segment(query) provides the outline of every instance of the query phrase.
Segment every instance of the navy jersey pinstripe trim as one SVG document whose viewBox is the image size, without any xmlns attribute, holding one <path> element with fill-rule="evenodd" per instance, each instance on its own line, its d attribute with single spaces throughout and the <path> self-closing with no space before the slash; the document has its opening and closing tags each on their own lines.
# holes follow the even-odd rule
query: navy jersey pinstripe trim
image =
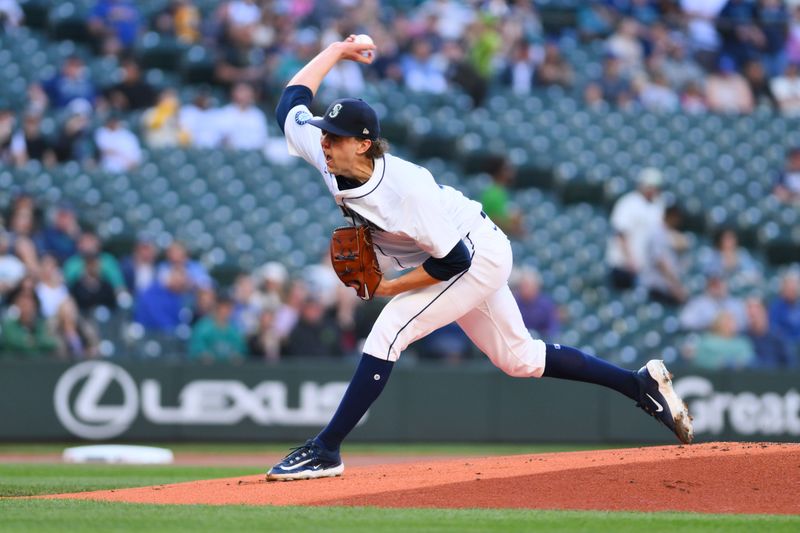
<svg viewBox="0 0 800 533">
<path fill-rule="evenodd" d="M 387 351 L 386 360 L 389 361 L 392 348 L 400 334 L 408 325 L 425 311 L 429 307 L 450 288 L 462 277 L 469 271 L 467 269 L 459 274 L 437 295 L 417 313 L 406 322 L 397 332 Z M 468 233 L 464 238 L 469 241 L 472 248 L 472 252 L 470 256 L 470 260 L 474 257 L 475 251 L 474 244 L 471 240 Z"/>
</svg>

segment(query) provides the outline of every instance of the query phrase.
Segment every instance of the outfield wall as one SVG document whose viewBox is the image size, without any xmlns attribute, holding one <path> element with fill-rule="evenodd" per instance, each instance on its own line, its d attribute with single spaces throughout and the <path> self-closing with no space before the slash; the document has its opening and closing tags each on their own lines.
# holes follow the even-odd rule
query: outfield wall
<svg viewBox="0 0 800 533">
<path fill-rule="evenodd" d="M 274 366 L 255 364 L 237 366 L 92 361 L 73 364 L 50 362 L 0 362 L 0 441 L 73 440 L 162 441 L 301 441 L 317 432 L 334 413 L 355 365 L 323 362 Z M 639 442 L 645 443 L 674 442 L 670 435 L 625 398 L 596 386 L 546 379 L 511 379 L 492 367 L 397 366 L 384 393 L 352 435 L 352 440 L 374 441 Z M 683 373 L 675 384 L 690 406 L 699 440 L 747 440 L 800 441 L 800 373 L 747 372 L 707 374 Z"/>
</svg>

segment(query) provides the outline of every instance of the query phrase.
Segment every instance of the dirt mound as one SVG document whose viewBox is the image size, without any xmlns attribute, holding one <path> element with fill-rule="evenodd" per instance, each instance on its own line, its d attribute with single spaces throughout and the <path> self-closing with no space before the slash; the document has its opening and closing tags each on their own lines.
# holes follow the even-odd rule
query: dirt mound
<svg viewBox="0 0 800 533">
<path fill-rule="evenodd" d="M 266 483 L 261 476 L 212 480 L 150 487 L 49 496 L 47 497 L 162 504 L 331 505 L 393 507 L 569 509 L 660 511 L 670 510 L 715 513 L 761 513 L 800 514 L 800 500 L 796 497 L 800 486 L 800 444 L 708 443 L 694 446 L 676 446 L 463 459 L 348 468 L 344 477 L 311 481 Z"/>
</svg>

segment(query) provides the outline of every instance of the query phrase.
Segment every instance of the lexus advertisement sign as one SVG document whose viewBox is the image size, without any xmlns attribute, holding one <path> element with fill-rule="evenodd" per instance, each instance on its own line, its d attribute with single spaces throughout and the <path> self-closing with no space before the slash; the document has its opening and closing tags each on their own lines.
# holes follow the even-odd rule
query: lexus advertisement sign
<svg viewBox="0 0 800 533">
<path fill-rule="evenodd" d="M 237 366 L 96 360 L 69 364 L 54 362 L 0 362 L 0 441 L 72 440 L 179 441 L 223 440 L 228 441 L 303 441 L 320 430 L 332 417 L 348 385 L 354 362 Z M 350 440 L 407 442 L 448 441 L 674 443 L 673 435 L 618 394 L 599 387 L 547 379 L 512 379 L 488 364 L 484 367 L 398 366 L 381 397 L 362 420 Z M 679 371 L 674 386 L 690 407 L 697 441 L 726 440 L 796 441 L 800 439 L 800 375 L 789 373 L 740 373 L 696 374 Z"/>
</svg>

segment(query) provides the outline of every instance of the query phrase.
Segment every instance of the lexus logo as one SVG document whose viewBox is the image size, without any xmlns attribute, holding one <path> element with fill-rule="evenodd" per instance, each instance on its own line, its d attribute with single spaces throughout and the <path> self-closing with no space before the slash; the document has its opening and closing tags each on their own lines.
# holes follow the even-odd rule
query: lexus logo
<svg viewBox="0 0 800 533">
<path fill-rule="evenodd" d="M 128 373 L 119 366 L 104 361 L 89 361 L 73 366 L 62 375 L 56 386 L 54 396 L 54 405 L 57 416 L 63 425 L 75 435 L 88 439 L 105 439 L 117 436 L 127 430 L 137 416 L 139 402 L 137 386 Z M 120 387 L 122 392 L 122 405 L 101 405 L 101 399 L 111 387 Z"/>
</svg>

